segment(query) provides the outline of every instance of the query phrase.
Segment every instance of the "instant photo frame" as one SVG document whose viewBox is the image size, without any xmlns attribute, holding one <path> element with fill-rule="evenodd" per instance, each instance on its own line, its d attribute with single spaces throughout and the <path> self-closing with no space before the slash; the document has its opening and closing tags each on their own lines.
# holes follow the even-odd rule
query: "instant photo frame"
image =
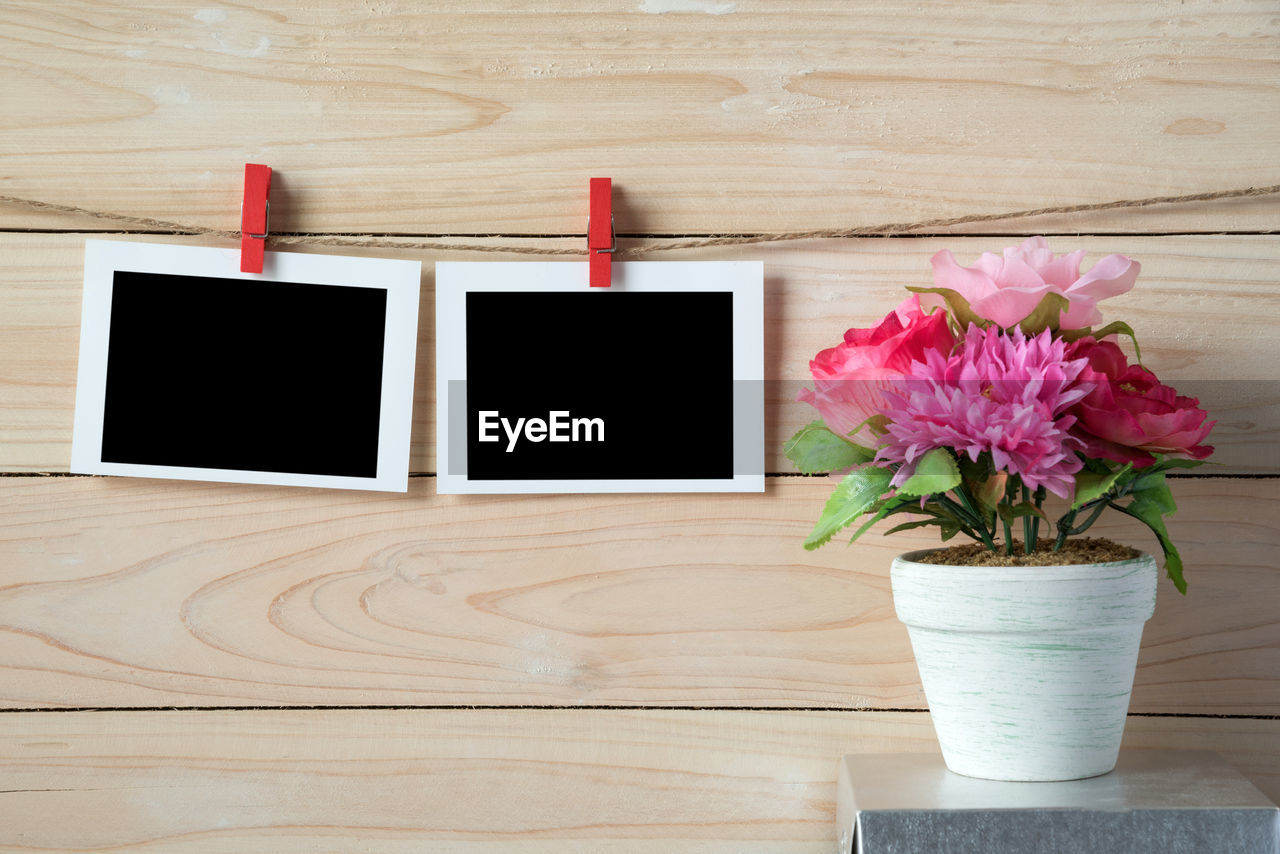
<svg viewBox="0 0 1280 854">
<path fill-rule="evenodd" d="M 295 253 L 268 252 L 263 274 L 240 273 L 238 250 L 158 244 L 91 240 L 86 242 L 84 291 L 71 470 L 78 473 L 406 492 L 407 484 L 420 271 L 420 262 Z"/>
<path fill-rule="evenodd" d="M 587 264 L 576 262 L 443 262 L 436 265 L 437 391 L 437 490 L 442 493 L 763 492 L 763 265 L 757 261 L 725 262 L 630 262 L 615 264 L 610 288 L 588 288 Z"/>
</svg>

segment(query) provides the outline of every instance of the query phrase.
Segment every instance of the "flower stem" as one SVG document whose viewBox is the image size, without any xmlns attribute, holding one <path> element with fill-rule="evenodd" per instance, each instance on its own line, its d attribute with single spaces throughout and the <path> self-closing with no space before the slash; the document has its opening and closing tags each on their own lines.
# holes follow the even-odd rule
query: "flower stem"
<svg viewBox="0 0 1280 854">
<path fill-rule="evenodd" d="M 977 531 L 981 536 L 982 541 L 990 551 L 995 552 L 997 548 L 982 516 L 976 509 L 963 487 L 955 489 L 955 494 L 960 498 L 971 520 L 975 522 Z"/>
<path fill-rule="evenodd" d="M 1070 528 L 1066 531 L 1065 536 L 1072 536 L 1084 533 L 1094 524 L 1108 505 L 1108 501 L 1102 500 L 1097 503 L 1092 512 L 1080 526 L 1074 528 Z M 1072 512 L 1070 521 L 1073 522 L 1076 514 Z M 1090 505 L 1085 505 L 1081 510 Z"/>
<path fill-rule="evenodd" d="M 997 510 L 997 515 L 1003 524 L 1005 552 L 1005 556 L 1012 556 L 1014 552 L 1014 546 L 1013 529 L 1011 519 L 1007 516 L 1000 517 Z M 1001 505 L 1010 506 L 1016 502 L 1018 486 L 1017 478 L 1007 478 L 1006 487 L 1000 501 Z"/>
<path fill-rule="evenodd" d="M 1104 498 L 1083 505 L 1079 508 L 1068 512 L 1057 522 L 1058 534 L 1054 547 L 1054 551 L 1060 551 L 1069 536 L 1074 536 L 1084 533 L 1097 521 L 1103 511 L 1109 506 L 1109 502 Z M 1080 511 L 1092 507 L 1092 513 L 1078 526 L 1072 527 Z"/>
<path fill-rule="evenodd" d="M 1035 546 L 1035 542 L 1032 516 L 1023 516 L 1024 554 L 1029 555 L 1033 553 Z M 1023 502 L 1030 503 L 1030 490 L 1024 485 L 1021 486 L 1021 496 Z"/>
<path fill-rule="evenodd" d="M 1033 552 L 1038 545 L 1041 516 L 1039 512 L 1033 519 L 1032 536 Z M 1040 485 L 1033 494 L 1035 507 L 1038 511 L 1042 510 L 1042 506 L 1047 493 L 1044 487 Z"/>
<path fill-rule="evenodd" d="M 1053 551 L 1057 552 L 1061 550 L 1071 532 L 1071 525 L 1077 516 L 1078 510 L 1071 510 L 1058 520 L 1057 524 L 1058 534 L 1053 547 Z"/>
<path fill-rule="evenodd" d="M 973 529 L 973 521 L 963 507 L 951 499 L 947 498 L 945 494 L 939 493 L 930 497 L 935 501 L 950 512 L 959 526 L 961 531 L 972 539 L 981 543 L 982 539 Z"/>
</svg>

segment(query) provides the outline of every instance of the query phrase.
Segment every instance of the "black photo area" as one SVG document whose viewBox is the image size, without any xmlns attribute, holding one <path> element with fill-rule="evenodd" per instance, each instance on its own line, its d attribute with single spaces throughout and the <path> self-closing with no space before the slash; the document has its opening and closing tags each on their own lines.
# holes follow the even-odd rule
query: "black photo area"
<svg viewBox="0 0 1280 854">
<path fill-rule="evenodd" d="M 387 293 L 385 289 L 125 272 L 114 273 L 103 427 L 102 461 L 114 463 L 376 478 Z"/>
<path fill-rule="evenodd" d="M 587 292 L 584 280 L 584 292 L 470 292 L 466 295 L 467 411 L 467 477 L 474 480 L 732 479 L 733 473 L 733 294 L 729 292 Z M 531 441 L 522 430 L 513 449 L 502 425 L 488 432 L 499 441 L 480 442 L 479 418 L 483 411 L 497 412 L 513 428 L 521 418 L 549 421 L 555 411 L 568 413 L 563 419 L 602 419 L 603 438 L 583 424 L 576 441 Z M 566 426 L 559 435 L 574 436 Z"/>
</svg>

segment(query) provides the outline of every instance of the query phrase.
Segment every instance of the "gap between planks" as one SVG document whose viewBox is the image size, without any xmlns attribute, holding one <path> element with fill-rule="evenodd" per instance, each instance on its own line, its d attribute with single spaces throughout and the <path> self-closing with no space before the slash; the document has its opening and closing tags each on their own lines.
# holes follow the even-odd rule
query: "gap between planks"
<svg viewBox="0 0 1280 854">
<path fill-rule="evenodd" d="M 1280 479 L 1280 473 L 1220 473 L 1166 472 L 1166 479 L 1183 480 L 1268 480 Z M 116 475 L 106 475 L 66 472 L 42 471 L 33 472 L 15 471 L 0 471 L 0 477 L 27 478 L 94 478 L 113 477 Z M 830 476 L 829 472 L 812 473 L 796 472 L 767 472 L 763 474 L 767 478 L 826 478 Z M 437 472 L 409 472 L 408 478 L 437 478 Z"/>
<path fill-rule="evenodd" d="M 566 711 L 639 712 L 708 712 L 827 713 L 852 715 L 890 713 L 929 714 L 929 708 L 862 707 L 850 708 L 816 707 L 633 705 L 489 705 L 467 704 L 413 705 L 331 705 L 287 705 L 189 706 L 109 707 L 103 706 L 0 708 L 0 714 L 90 713 L 209 712 L 278 712 L 282 713 L 306 711 L 415 711 L 434 712 L 465 711 L 529 711 L 533 712 Z M 1128 718 L 1235 720 L 1280 721 L 1280 715 L 1145 712 L 1129 712 Z"/>
<path fill-rule="evenodd" d="M 1280 229 L 1255 229 L 1200 231 L 1066 231 L 1029 229 L 985 233 L 979 232 L 920 231 L 907 233 L 877 233 L 789 239 L 762 242 L 810 242 L 834 240 L 965 239 L 1022 239 L 1035 236 L 1050 238 L 1087 238 L 1258 237 L 1280 234 Z M 296 232 L 273 232 L 278 237 L 378 239 L 431 240 L 467 239 L 472 240 L 586 240 L 586 233 L 497 233 L 475 232 Z M 79 234 L 94 235 L 200 237 L 197 232 L 170 230 L 124 230 L 108 228 L 36 228 L 0 227 L 0 235 L 60 235 Z M 637 241 L 656 240 L 708 239 L 717 237 L 758 238 L 766 236 L 770 232 L 674 232 L 616 233 L 616 239 Z M 290 249 L 274 248 L 270 251 L 290 251 L 294 248 L 305 250 L 307 244 L 289 244 Z M 342 249 L 342 245 L 324 244 L 327 249 Z M 512 254 L 521 254 L 517 247 L 512 249 Z M 394 243 L 384 248 L 396 248 Z"/>
</svg>

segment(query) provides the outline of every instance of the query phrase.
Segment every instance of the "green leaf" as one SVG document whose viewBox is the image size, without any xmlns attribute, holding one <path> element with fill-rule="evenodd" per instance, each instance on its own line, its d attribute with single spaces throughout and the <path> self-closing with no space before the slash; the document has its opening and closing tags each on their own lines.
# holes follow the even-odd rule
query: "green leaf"
<svg viewBox="0 0 1280 854">
<path fill-rule="evenodd" d="M 1091 336 L 1098 340 L 1114 334 L 1122 334 L 1128 336 L 1133 344 L 1137 361 L 1141 364 L 1141 354 L 1136 335 L 1130 326 L 1122 321 L 1114 321 L 1096 330 L 1089 328 L 1081 328 L 1061 331 L 1060 337 L 1068 342 L 1073 342 L 1087 336 Z"/>
<path fill-rule="evenodd" d="M 1037 334 L 1047 328 L 1056 331 L 1062 314 L 1069 308 L 1069 300 L 1061 294 L 1047 293 L 1041 300 L 1033 311 L 1017 325 L 1028 335 Z M 907 290 L 920 294 L 937 294 L 944 299 L 953 318 L 962 334 L 971 323 L 985 330 L 992 322 L 973 311 L 968 300 L 951 288 L 907 286 Z"/>
<path fill-rule="evenodd" d="M 850 524 L 859 516 L 866 512 L 888 490 L 893 472 L 883 468 L 868 466 L 854 471 L 844 477 L 829 499 L 817 524 L 804 543 L 805 550 L 813 550 L 827 543 L 833 535 Z"/>
<path fill-rule="evenodd" d="M 1149 506 L 1162 515 L 1170 515 L 1176 512 L 1177 507 L 1163 472 L 1147 473 L 1143 472 L 1134 482 L 1133 489 L 1134 503 L 1141 502 L 1144 507 Z"/>
<path fill-rule="evenodd" d="M 1132 471 L 1132 464 L 1127 462 L 1124 466 L 1105 474 L 1100 474 L 1090 471 L 1083 471 L 1077 474 L 1075 480 L 1075 494 L 1071 506 L 1072 511 L 1078 509 L 1084 505 L 1100 498 L 1110 492 L 1121 478 Z"/>
<path fill-rule="evenodd" d="M 957 460 L 964 481 L 975 483 L 981 482 L 994 473 L 989 452 L 982 452 L 977 462 L 972 461 L 967 454 L 962 453 L 958 455 Z"/>
<path fill-rule="evenodd" d="M 1142 360 L 1140 348 L 1136 335 L 1132 329 L 1128 324 L 1121 321 L 1113 321 L 1095 332 L 1094 335 L 1099 340 L 1110 335 L 1117 334 L 1123 334 L 1129 337 L 1133 345 L 1136 359 L 1140 365 Z"/>
<path fill-rule="evenodd" d="M 1183 564 L 1176 546 L 1166 537 L 1160 541 L 1164 552 L 1166 572 L 1168 576 L 1174 583 L 1176 588 L 1181 594 L 1185 595 L 1188 588 L 1183 571 Z"/>
<path fill-rule="evenodd" d="M 945 301 L 952 317 L 962 334 L 971 323 L 985 329 L 992 322 L 974 313 L 968 301 L 956 291 L 948 288 L 933 287 L 907 286 L 907 290 L 919 294 L 936 294 L 942 297 Z"/>
<path fill-rule="evenodd" d="M 1199 460 L 1179 458 L 1159 458 L 1157 462 L 1148 470 L 1161 471 L 1178 468 L 1183 469 L 1195 468 L 1203 465 L 1219 465 L 1208 460 Z"/>
<path fill-rule="evenodd" d="M 1019 322 L 1018 326 L 1024 334 L 1028 336 L 1038 334 L 1046 329 L 1057 332 L 1061 316 L 1069 307 L 1069 301 L 1064 295 L 1053 293 L 1047 293 L 1032 312 Z"/>
<path fill-rule="evenodd" d="M 984 508 L 991 512 L 995 512 L 1001 500 L 1004 496 L 1008 483 L 1008 474 L 1004 472 L 997 472 L 980 483 L 976 489 L 972 490 L 975 497 Z"/>
<path fill-rule="evenodd" d="M 1109 474 L 1111 470 L 1111 465 L 1105 461 L 1099 458 L 1089 457 L 1083 457 L 1083 469 L 1099 474 Z"/>
<path fill-rule="evenodd" d="M 850 442 L 831 431 L 822 421 L 817 420 L 801 428 L 784 446 L 784 453 L 800 471 L 808 474 L 835 471 L 868 462 L 875 456 L 873 451 Z"/>
<path fill-rule="evenodd" d="M 927 452 L 917 461 L 914 472 L 897 490 L 897 494 L 904 497 L 933 495 L 947 492 L 960 484 L 961 478 L 957 464 L 951 453 L 944 448 L 936 448 Z"/>
<path fill-rule="evenodd" d="M 888 427 L 890 421 L 887 415 L 881 413 L 869 417 L 850 433 L 851 436 L 856 434 L 865 427 L 874 433 L 882 435 L 888 432 Z"/>
<path fill-rule="evenodd" d="M 1156 536 L 1164 553 L 1166 572 L 1180 593 L 1186 594 L 1187 585 L 1183 575 L 1183 565 L 1179 554 L 1169 535 L 1163 517 L 1176 512 L 1176 504 L 1162 473 L 1144 478 L 1137 484 L 1133 499 L 1127 506 L 1111 505 L 1146 524 Z"/>
<path fill-rule="evenodd" d="M 936 518 L 932 518 L 900 524 L 885 532 L 886 536 L 908 530 L 934 525 L 939 526 L 942 541 L 946 541 L 957 535 L 961 530 L 960 526 L 947 520 Z"/>
<path fill-rule="evenodd" d="M 901 512 L 912 512 L 911 505 L 919 505 L 915 500 L 895 496 L 879 503 L 877 507 L 873 508 L 876 512 L 857 529 L 850 540 L 850 545 L 865 533 L 876 523 L 888 516 Z"/>
<path fill-rule="evenodd" d="M 931 501 L 926 506 L 926 512 L 930 512 L 940 517 L 945 519 L 959 529 L 963 530 L 967 523 L 948 507 L 940 503 Z"/>
<path fill-rule="evenodd" d="M 940 527 L 945 527 L 948 523 L 941 519 L 935 518 L 929 518 L 900 524 L 892 528 L 885 532 L 886 536 L 904 531 L 932 525 L 936 525 Z"/>
<path fill-rule="evenodd" d="M 1034 516 L 1047 520 L 1047 516 L 1042 509 L 1037 507 L 1031 502 L 1026 501 L 1016 504 L 1003 503 L 998 505 L 996 509 L 1002 521 L 1011 524 L 1015 519 Z"/>
</svg>

